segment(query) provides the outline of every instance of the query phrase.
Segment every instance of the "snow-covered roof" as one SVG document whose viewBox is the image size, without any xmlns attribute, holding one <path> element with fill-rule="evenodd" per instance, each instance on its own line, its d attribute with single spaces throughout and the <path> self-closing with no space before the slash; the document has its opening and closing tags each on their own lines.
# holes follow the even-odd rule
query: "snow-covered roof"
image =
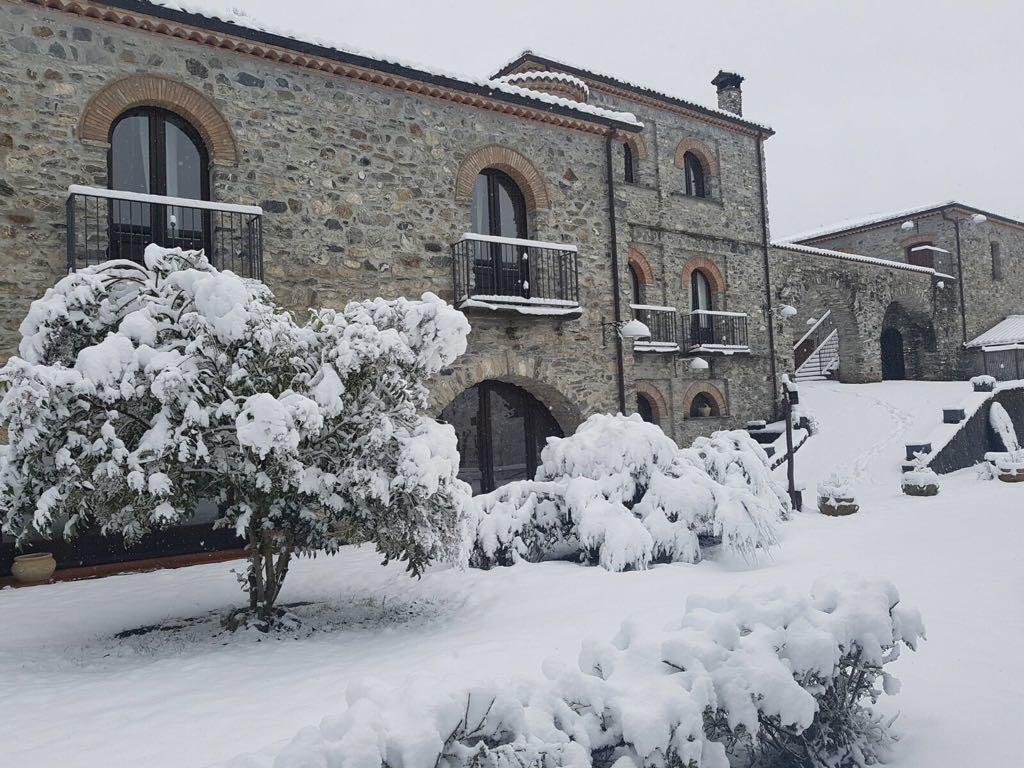
<svg viewBox="0 0 1024 768">
<path fill-rule="evenodd" d="M 1024 343 L 1024 315 L 1011 315 L 967 343 L 967 347 L 975 348 L 982 347 L 991 347 Z"/>
<path fill-rule="evenodd" d="M 528 49 L 496 71 L 493 77 L 502 77 L 511 73 L 525 64 L 534 63 L 546 69 L 558 69 L 580 78 L 599 82 L 625 89 L 723 121 L 733 123 L 771 136 L 775 131 L 765 124 L 755 122 L 731 112 L 684 99 L 644 86 L 558 60 L 538 55 Z"/>
<path fill-rule="evenodd" d="M 895 261 L 832 250 L 783 241 L 772 241 L 772 247 L 800 253 L 857 262 L 894 269 L 921 273 L 945 279 L 955 279 L 954 276 L 939 272 L 932 268 Z"/>
<path fill-rule="evenodd" d="M 549 71 L 538 71 L 530 70 L 502 76 L 495 78 L 495 81 L 511 84 L 527 81 L 544 80 L 563 83 L 578 88 L 585 94 L 589 95 L 589 86 L 581 79 L 563 72 Z"/>
<path fill-rule="evenodd" d="M 257 21 L 245 11 L 237 8 L 225 11 L 223 6 L 210 0 L 91 0 L 96 4 L 170 20 L 234 36 L 257 40 L 264 44 L 346 62 L 373 70 L 385 71 L 420 81 L 434 82 L 445 87 L 460 90 L 484 91 L 488 97 L 522 104 L 524 100 L 535 103 L 538 109 L 573 113 L 579 118 L 614 123 L 616 127 L 637 130 L 644 126 L 632 113 L 611 110 L 486 78 L 477 78 L 445 71 L 347 46 L 339 48 L 336 41 L 265 24 Z M 73 4 L 68 3 L 67 10 L 73 10 Z"/>
<path fill-rule="evenodd" d="M 949 200 L 897 211 L 881 212 L 862 217 L 845 220 L 781 238 L 780 242 L 803 242 L 831 235 L 836 235 L 850 231 L 884 225 L 924 214 L 931 215 L 940 213 L 951 208 L 956 208 L 984 215 L 999 222 L 1024 226 L 1024 222 L 996 214 L 953 200 Z"/>
</svg>

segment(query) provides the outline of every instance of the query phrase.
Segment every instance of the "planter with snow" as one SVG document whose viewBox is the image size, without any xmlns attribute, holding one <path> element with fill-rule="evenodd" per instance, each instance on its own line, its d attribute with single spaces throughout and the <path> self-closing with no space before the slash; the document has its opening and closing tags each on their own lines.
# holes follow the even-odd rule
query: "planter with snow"
<svg viewBox="0 0 1024 768">
<path fill-rule="evenodd" d="M 54 557 L 51 553 L 20 554 L 15 557 L 11 570 L 11 574 L 18 583 L 25 584 L 46 582 L 54 575 L 56 564 Z"/>
<path fill-rule="evenodd" d="M 995 378 L 989 375 L 982 375 L 971 378 L 970 382 L 975 392 L 993 392 L 996 382 Z"/>
<path fill-rule="evenodd" d="M 904 473 L 901 482 L 903 494 L 914 496 L 936 496 L 939 492 L 939 480 L 937 474 L 932 470 L 926 467 L 917 469 Z"/>
<path fill-rule="evenodd" d="M 990 452 L 985 454 L 985 458 L 993 467 L 996 475 L 1001 481 L 1015 483 L 1024 481 L 1024 450 L 1019 449 L 1014 451 L 1000 452 Z"/>
<path fill-rule="evenodd" d="M 830 516 L 844 516 L 856 513 L 860 509 L 854 498 L 850 480 L 835 474 L 818 486 L 818 508 L 821 513 Z"/>
</svg>

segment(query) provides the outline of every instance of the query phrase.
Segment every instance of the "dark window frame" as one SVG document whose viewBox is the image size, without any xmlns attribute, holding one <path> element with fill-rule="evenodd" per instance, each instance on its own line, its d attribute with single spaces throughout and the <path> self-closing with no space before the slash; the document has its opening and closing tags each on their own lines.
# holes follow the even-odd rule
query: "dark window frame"
<svg viewBox="0 0 1024 768">
<path fill-rule="evenodd" d="M 635 183 L 635 175 L 636 171 L 635 164 L 635 160 L 633 150 L 629 143 L 624 143 L 623 146 L 624 178 L 624 182 L 630 184 Z"/>
<path fill-rule="evenodd" d="M 714 311 L 715 298 L 711 280 L 701 269 L 695 269 L 691 272 L 690 289 L 691 311 L 699 310 Z M 699 294 L 700 296 L 699 285 L 702 281 L 707 287 L 708 306 L 700 306 Z"/>
<path fill-rule="evenodd" d="M 997 241 L 990 241 L 990 248 L 992 281 L 1004 280 L 1004 273 L 1002 256 L 1001 251 L 1001 244 Z"/>
<path fill-rule="evenodd" d="M 650 397 L 641 392 L 636 392 L 637 412 L 645 422 L 659 425 L 659 421 L 657 417 L 657 412 Z"/>
<path fill-rule="evenodd" d="M 524 239 L 529 239 L 529 225 L 525 197 L 518 183 L 508 174 L 496 168 L 484 168 L 477 176 L 486 178 L 487 209 L 488 231 L 477 234 Z M 517 230 L 515 234 L 502 232 L 500 194 L 503 188 L 509 194 L 515 213 Z M 474 195 L 475 197 L 477 188 L 474 184 Z M 475 198 L 474 204 L 479 204 Z"/>
<path fill-rule="evenodd" d="M 644 304 L 643 284 L 638 271 L 632 263 L 628 265 L 630 274 L 632 297 L 632 303 L 637 304 Z"/>
<path fill-rule="evenodd" d="M 934 243 L 930 241 L 919 242 L 906 246 L 904 253 L 907 264 L 935 269 L 935 255 L 933 251 L 929 250 L 924 250 L 915 254 L 913 250 L 928 247 L 934 247 Z"/>
<path fill-rule="evenodd" d="M 685 195 L 702 198 L 708 197 L 708 188 L 706 175 L 706 170 L 702 161 L 694 152 L 689 151 L 684 154 L 683 165 L 685 184 Z"/>
</svg>

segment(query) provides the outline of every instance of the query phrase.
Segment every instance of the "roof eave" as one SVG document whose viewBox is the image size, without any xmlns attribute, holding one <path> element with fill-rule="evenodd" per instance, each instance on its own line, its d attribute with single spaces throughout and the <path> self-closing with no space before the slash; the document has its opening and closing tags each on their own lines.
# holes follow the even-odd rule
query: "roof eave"
<svg viewBox="0 0 1024 768">
<path fill-rule="evenodd" d="M 513 93 L 497 90 L 449 76 L 429 72 L 405 65 L 393 63 L 227 22 L 221 19 L 171 8 L 137 0 L 88 0 L 87 4 L 112 8 L 122 11 L 151 17 L 223 35 L 357 67 L 487 98 L 538 111 L 546 112 L 607 128 L 612 131 L 641 132 L 644 126 Z M 67 3 L 60 0 L 27 0 L 31 3 L 58 10 L 68 10 Z"/>
<path fill-rule="evenodd" d="M 768 127 L 744 119 L 744 118 L 713 110 L 696 103 L 674 97 L 608 76 L 570 65 L 527 51 L 504 66 L 490 77 L 495 78 L 508 74 L 525 64 L 532 63 L 548 67 L 554 67 L 585 80 L 590 80 L 635 93 L 657 101 L 687 110 L 695 115 L 717 123 L 730 124 L 747 132 L 755 134 L 763 140 L 775 135 L 775 131 Z"/>
</svg>

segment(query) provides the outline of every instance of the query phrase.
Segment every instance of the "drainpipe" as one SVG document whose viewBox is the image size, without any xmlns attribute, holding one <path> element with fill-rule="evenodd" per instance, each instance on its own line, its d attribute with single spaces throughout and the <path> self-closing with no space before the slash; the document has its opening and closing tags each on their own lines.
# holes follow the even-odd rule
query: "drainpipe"
<svg viewBox="0 0 1024 768">
<path fill-rule="evenodd" d="M 960 303 L 960 310 L 962 329 L 962 340 L 965 345 L 968 341 L 967 332 L 964 281 L 961 250 L 960 219 L 954 217 L 950 218 L 944 210 L 942 215 L 944 219 L 954 222 L 957 265 L 958 275 L 958 288 Z"/>
<path fill-rule="evenodd" d="M 623 343 L 619 331 L 622 322 L 620 300 L 621 295 L 618 257 L 613 168 L 612 161 L 612 133 L 607 133 L 605 149 L 610 243 L 612 279 L 614 335 L 617 370 L 617 385 L 619 409 L 622 414 L 626 414 L 625 381 L 623 351 Z"/>
<path fill-rule="evenodd" d="M 765 308 L 767 324 L 771 381 L 772 388 L 771 392 L 772 414 L 776 412 L 779 391 L 775 355 L 775 347 L 774 322 L 771 287 L 770 264 L 770 248 L 767 216 L 766 193 L 763 152 L 763 138 L 759 135 L 757 139 L 757 155 L 761 194 L 760 199 L 761 222 L 763 250 L 763 270 L 765 286 Z"/>
</svg>

